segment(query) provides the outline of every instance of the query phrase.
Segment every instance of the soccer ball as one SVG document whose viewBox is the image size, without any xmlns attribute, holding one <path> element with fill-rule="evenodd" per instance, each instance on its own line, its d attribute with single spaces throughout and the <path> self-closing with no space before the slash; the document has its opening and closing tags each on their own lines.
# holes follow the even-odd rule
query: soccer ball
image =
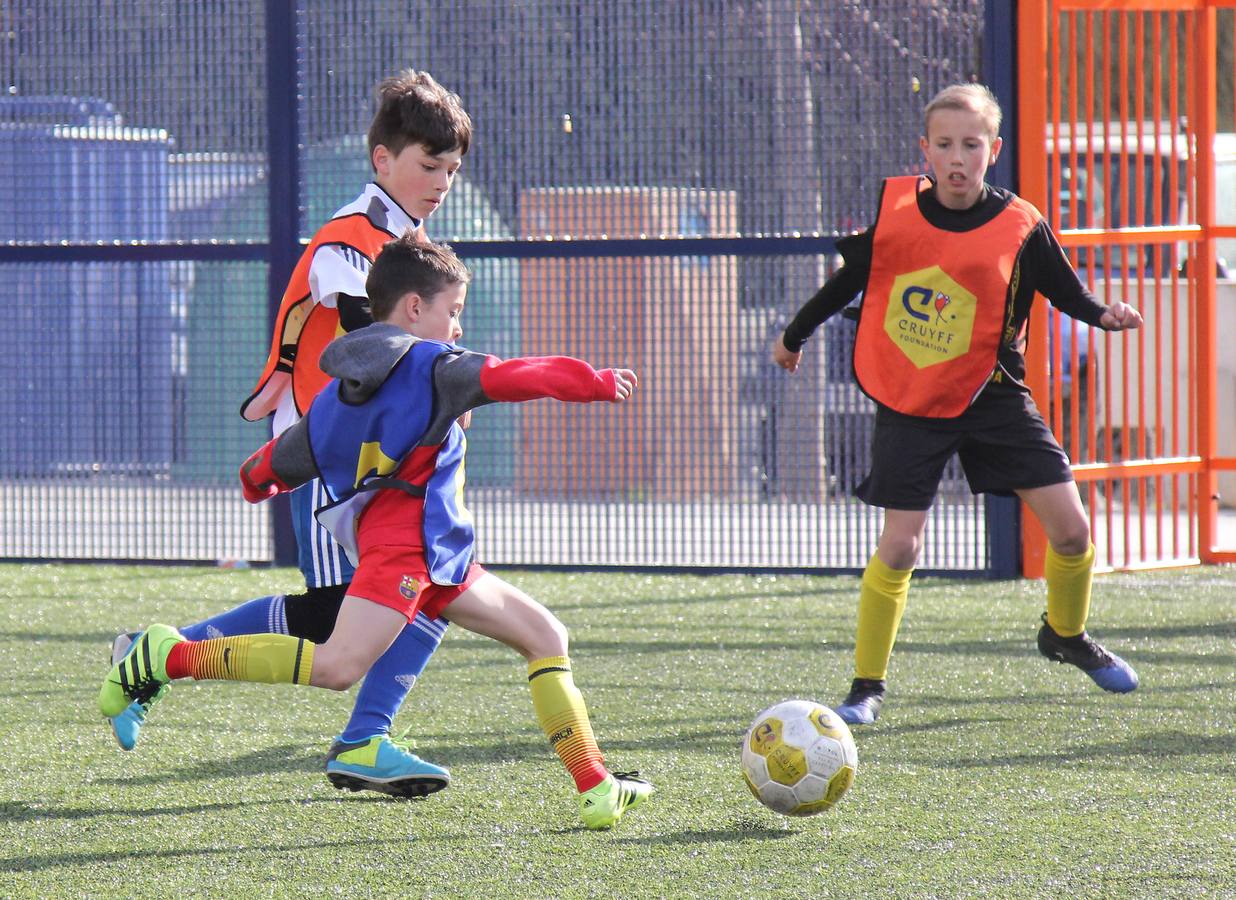
<svg viewBox="0 0 1236 900">
<path fill-rule="evenodd" d="M 765 710 L 757 716 L 745 736 L 742 751 L 742 768 L 745 781 L 756 799 L 774 811 L 788 816 L 810 816 L 831 808 L 851 786 L 858 768 L 856 747 L 848 726 L 834 711 L 818 703 L 802 700 L 787 700 Z"/>
</svg>

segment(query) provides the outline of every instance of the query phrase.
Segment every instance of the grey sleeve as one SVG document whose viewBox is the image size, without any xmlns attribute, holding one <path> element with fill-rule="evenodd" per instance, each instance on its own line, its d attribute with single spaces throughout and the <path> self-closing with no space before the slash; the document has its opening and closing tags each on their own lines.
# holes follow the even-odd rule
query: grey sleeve
<svg viewBox="0 0 1236 900">
<path fill-rule="evenodd" d="M 496 402 L 485 394 L 481 386 L 480 372 L 489 355 L 466 350 L 455 353 L 443 354 L 435 364 L 433 374 L 435 405 L 434 417 L 419 443 L 424 446 L 442 442 L 452 422 L 471 409 Z"/>
<path fill-rule="evenodd" d="M 271 464 L 276 474 L 290 487 L 297 487 L 319 476 L 308 439 L 308 417 L 303 417 L 281 434 L 272 451 Z"/>
</svg>

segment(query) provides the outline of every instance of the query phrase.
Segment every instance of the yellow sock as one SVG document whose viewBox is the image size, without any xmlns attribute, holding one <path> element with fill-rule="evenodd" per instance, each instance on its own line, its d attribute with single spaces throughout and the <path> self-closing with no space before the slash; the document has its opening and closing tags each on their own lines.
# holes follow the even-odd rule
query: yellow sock
<svg viewBox="0 0 1236 900">
<path fill-rule="evenodd" d="M 1063 556 L 1056 553 L 1049 544 L 1045 555 L 1044 572 L 1047 585 L 1047 623 L 1059 636 L 1068 637 L 1079 635 L 1084 631 L 1089 609 L 1095 548 L 1092 543 L 1085 553 L 1073 556 Z"/>
<path fill-rule="evenodd" d="M 170 678 L 189 677 L 198 680 L 214 679 L 270 683 L 310 684 L 315 644 L 306 640 L 286 635 L 260 634 L 184 642 L 175 646 L 169 655 L 166 667 Z"/>
<path fill-rule="evenodd" d="M 603 764 L 603 757 L 596 743 L 582 695 L 574 685 L 568 657 L 560 656 L 533 660 L 528 667 L 528 679 L 534 707 L 541 726 L 552 746 L 574 779 L 578 790 L 582 793 L 601 783 L 609 775 Z"/>
<path fill-rule="evenodd" d="M 873 554 L 863 574 L 860 595 L 855 655 L 855 674 L 856 678 L 885 680 L 889 660 L 905 606 L 910 581 L 913 569 L 899 570 L 891 568 Z"/>
</svg>

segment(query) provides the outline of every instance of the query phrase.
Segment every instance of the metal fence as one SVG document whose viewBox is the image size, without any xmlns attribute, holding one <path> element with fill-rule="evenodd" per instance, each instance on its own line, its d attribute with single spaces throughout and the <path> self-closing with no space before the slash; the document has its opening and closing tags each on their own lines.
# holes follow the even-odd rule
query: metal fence
<svg viewBox="0 0 1236 900">
<path fill-rule="evenodd" d="M 476 124 L 475 140 L 453 194 L 428 224 L 432 237 L 451 241 L 474 270 L 464 344 L 499 355 L 564 353 L 639 370 L 644 387 L 637 403 L 621 408 L 570 408 L 545 402 L 479 410 L 470 434 L 469 487 L 484 560 L 491 564 L 860 569 L 875 547 L 879 518 L 850 495 L 866 469 L 872 410 L 849 375 L 849 323 L 830 321 L 810 347 L 804 369 L 790 377 L 767 362 L 769 341 L 830 272 L 833 237 L 872 220 L 881 177 L 920 169 L 916 143 L 924 100 L 944 84 L 978 77 L 992 4 L 977 0 L 885 0 L 878 2 L 574 0 L 570 2 L 243 0 L 221 3 L 29 1 L 2 7 L 0 119 L 0 270 L 9 288 L 9 326 L 1 330 L 0 557 L 267 561 L 276 552 L 269 512 L 245 506 L 234 486 L 235 467 L 267 434 L 236 414 L 265 357 L 269 308 L 305 238 L 371 177 L 363 141 L 377 81 L 402 67 L 424 69 L 461 95 Z M 993 513 L 949 470 L 922 565 L 927 569 L 993 571 Z"/>
</svg>

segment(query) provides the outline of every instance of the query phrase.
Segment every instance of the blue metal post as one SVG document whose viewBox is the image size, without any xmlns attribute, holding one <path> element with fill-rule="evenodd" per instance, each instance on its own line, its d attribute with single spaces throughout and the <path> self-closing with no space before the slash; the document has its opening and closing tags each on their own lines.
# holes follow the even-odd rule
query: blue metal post
<svg viewBox="0 0 1236 900">
<path fill-rule="evenodd" d="M 984 37 L 981 62 L 984 81 L 997 97 L 1003 110 L 1003 148 L 996 164 L 989 173 L 990 183 L 1010 189 L 1017 190 L 1017 94 L 1016 90 L 1017 54 L 1014 4 L 1004 0 L 986 0 Z M 985 513 L 990 559 L 989 575 L 998 578 L 1017 578 L 1021 572 L 1021 505 L 1018 499 L 988 495 L 985 499 Z"/>
<path fill-rule="evenodd" d="M 268 261 L 269 331 L 273 329 L 280 301 L 300 254 L 299 162 L 298 141 L 298 72 L 296 15 L 297 5 L 289 0 L 265 0 L 265 22 L 267 45 L 267 154 L 269 253 Z M 272 528 L 274 536 L 274 560 L 276 565 L 297 565 L 297 554 L 288 499 L 284 496 L 276 499 L 272 512 Z"/>
</svg>

